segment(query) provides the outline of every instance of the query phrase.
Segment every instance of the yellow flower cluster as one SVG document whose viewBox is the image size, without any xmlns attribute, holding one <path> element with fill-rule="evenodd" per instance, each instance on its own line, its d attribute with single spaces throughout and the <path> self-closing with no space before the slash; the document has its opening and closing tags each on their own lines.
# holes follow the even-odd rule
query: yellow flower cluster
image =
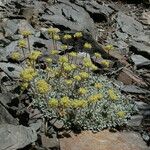
<svg viewBox="0 0 150 150">
<path fill-rule="evenodd" d="M 94 53 L 95 57 L 97 58 L 101 58 L 101 54 L 97 53 Z"/>
<path fill-rule="evenodd" d="M 67 63 L 68 61 L 68 57 L 66 56 L 60 56 L 59 58 L 59 62 L 63 63 Z"/>
<path fill-rule="evenodd" d="M 80 72 L 79 74 L 82 79 L 87 79 L 89 77 L 89 73 L 85 72 Z"/>
<path fill-rule="evenodd" d="M 76 81 L 80 81 L 81 79 L 82 78 L 78 75 L 76 75 L 73 77 Z"/>
<path fill-rule="evenodd" d="M 74 35 L 75 38 L 81 38 L 83 36 L 82 32 L 76 32 Z"/>
<path fill-rule="evenodd" d="M 95 82 L 94 87 L 98 89 L 103 87 L 104 86 L 100 83 L 96 83 Z"/>
<path fill-rule="evenodd" d="M 75 69 L 76 69 L 77 66 L 74 64 L 66 63 L 65 62 L 63 66 L 65 71 L 71 71 Z"/>
<path fill-rule="evenodd" d="M 18 44 L 20 48 L 25 48 L 27 46 L 27 42 L 25 40 L 21 39 L 22 40 L 19 40 Z"/>
<path fill-rule="evenodd" d="M 86 67 L 91 67 L 92 65 L 91 59 L 89 58 L 84 58 L 83 61 L 83 65 Z"/>
<path fill-rule="evenodd" d="M 110 64 L 110 62 L 106 60 L 102 60 L 104 61 L 101 61 L 101 63 L 105 68 L 109 68 Z"/>
<path fill-rule="evenodd" d="M 71 85 L 73 82 L 74 81 L 67 79 L 69 80 L 65 80 L 65 82 L 67 85 Z"/>
<path fill-rule="evenodd" d="M 28 82 L 23 82 L 21 85 L 21 90 L 23 90 L 23 91 L 28 88 L 29 84 Z"/>
<path fill-rule="evenodd" d="M 74 99 L 74 101 L 73 99 L 71 104 L 72 108 L 83 108 L 87 106 L 88 104 L 86 100 L 78 100 Z"/>
<path fill-rule="evenodd" d="M 24 35 L 22 36 L 27 37 L 32 34 L 31 31 L 25 30 L 23 31 L 21 31 L 21 35 Z"/>
<path fill-rule="evenodd" d="M 22 80 L 28 82 L 26 81 L 31 81 L 37 74 L 37 72 L 32 68 L 31 67 L 24 69 L 20 74 L 20 76 Z"/>
<path fill-rule="evenodd" d="M 113 50 L 114 50 L 114 49 L 113 45 L 106 45 L 105 47 L 104 45 L 104 50 L 108 51 Z"/>
<path fill-rule="evenodd" d="M 57 41 L 60 40 L 60 36 L 56 34 L 53 36 L 53 39 Z"/>
<path fill-rule="evenodd" d="M 86 49 L 91 49 L 92 47 L 92 45 L 91 44 L 86 42 L 83 47 Z"/>
<path fill-rule="evenodd" d="M 13 52 L 11 55 L 11 59 L 14 59 L 12 60 L 18 61 L 20 59 L 21 55 L 19 52 Z"/>
<path fill-rule="evenodd" d="M 61 31 L 57 28 L 50 27 L 49 29 L 48 27 L 48 33 L 51 34 L 55 34 L 60 32 Z"/>
<path fill-rule="evenodd" d="M 118 97 L 116 93 L 113 89 L 109 89 L 108 92 L 109 97 L 112 101 L 113 99 L 113 101 L 118 99 Z"/>
<path fill-rule="evenodd" d="M 97 100 L 101 100 L 103 97 L 103 95 L 101 94 L 94 94 L 96 95 L 91 95 L 88 99 L 88 101 L 93 103 L 99 101 Z"/>
<path fill-rule="evenodd" d="M 117 114 L 119 118 L 124 118 L 126 114 L 124 111 L 118 111 Z"/>
<path fill-rule="evenodd" d="M 53 108 L 57 108 L 59 105 L 59 101 L 57 99 L 53 98 L 51 100 L 50 98 L 48 105 L 49 103 L 49 106 Z"/>
<path fill-rule="evenodd" d="M 55 55 L 59 53 L 57 50 L 51 50 L 50 54 L 51 53 L 53 55 Z"/>
<path fill-rule="evenodd" d="M 49 63 L 53 62 L 52 61 L 52 59 L 50 58 L 46 58 L 46 62 Z"/>
<path fill-rule="evenodd" d="M 29 59 L 35 61 L 36 61 L 38 57 L 42 55 L 42 52 L 36 50 L 34 51 L 29 55 Z"/>
<path fill-rule="evenodd" d="M 71 52 L 70 51 L 69 56 L 74 57 L 78 56 L 77 55 L 77 53 L 75 52 Z"/>
<path fill-rule="evenodd" d="M 69 97 L 65 96 L 61 98 L 60 101 L 61 106 L 63 106 L 65 108 L 70 107 L 71 103 L 71 99 L 70 101 Z"/>
<path fill-rule="evenodd" d="M 67 35 L 64 35 L 63 39 L 68 40 L 72 38 L 73 37 L 69 34 L 65 34 Z"/>
<path fill-rule="evenodd" d="M 78 92 L 82 95 L 85 95 L 87 93 L 87 89 L 85 88 L 79 88 Z"/>
<path fill-rule="evenodd" d="M 39 80 L 36 82 L 36 87 L 39 93 L 42 94 L 46 94 L 51 88 L 49 84 L 43 79 Z"/>
<path fill-rule="evenodd" d="M 67 45 L 61 45 L 61 49 L 65 50 L 69 47 Z"/>
</svg>

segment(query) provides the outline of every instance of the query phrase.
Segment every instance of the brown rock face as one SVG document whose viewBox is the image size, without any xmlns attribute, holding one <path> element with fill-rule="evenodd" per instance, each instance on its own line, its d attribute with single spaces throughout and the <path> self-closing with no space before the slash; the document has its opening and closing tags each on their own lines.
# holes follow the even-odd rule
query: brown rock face
<svg viewBox="0 0 150 150">
<path fill-rule="evenodd" d="M 146 145 L 142 139 L 139 134 L 132 132 L 121 132 L 112 133 L 106 130 L 98 133 L 94 134 L 88 131 L 89 132 L 84 132 L 76 136 L 74 135 L 73 134 L 71 138 L 64 138 L 60 139 L 60 144 L 61 150 L 149 150 L 149 149 Z"/>
</svg>

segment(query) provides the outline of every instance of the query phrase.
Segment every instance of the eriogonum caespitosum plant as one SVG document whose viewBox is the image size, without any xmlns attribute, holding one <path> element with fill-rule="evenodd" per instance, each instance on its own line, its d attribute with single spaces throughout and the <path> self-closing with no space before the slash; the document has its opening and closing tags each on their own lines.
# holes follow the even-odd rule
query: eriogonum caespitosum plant
<svg viewBox="0 0 150 150">
<path fill-rule="evenodd" d="M 52 27 L 48 29 L 48 32 L 53 41 L 52 45 L 55 49 L 49 50 L 49 55 L 44 58 L 46 66 L 44 70 L 40 67 L 36 67 L 39 65 L 37 61 L 38 57 L 43 57 L 42 52 L 36 50 L 29 53 L 26 62 L 27 67 L 20 73 L 20 77 L 22 81 L 21 86 L 23 90 L 28 89 L 29 93 L 33 98 L 32 105 L 39 108 L 44 115 L 50 119 L 59 119 L 63 121 L 65 128 L 70 128 L 74 125 L 78 125 L 82 129 L 100 130 L 107 127 L 114 127 L 118 125 L 123 125 L 131 115 L 134 109 L 132 102 L 122 95 L 118 88 L 114 86 L 113 82 L 106 77 L 92 72 L 98 68 L 92 63 L 91 59 L 86 56 L 81 60 L 79 65 L 78 62 L 78 52 L 71 52 L 67 54 L 63 55 L 59 55 L 59 51 L 57 49 L 57 41 L 61 38 L 58 34 L 60 30 Z M 62 36 L 63 39 L 68 40 L 74 38 L 78 38 L 79 41 L 83 36 L 82 32 L 78 32 L 72 36 L 68 34 Z M 82 49 L 91 49 L 93 44 L 85 42 Z M 109 67 L 109 62 L 103 60 L 102 64 L 106 67 Z M 62 45 L 62 50 L 68 49 L 68 45 Z M 97 58 L 102 56 L 98 53 L 94 53 Z M 23 45 L 19 44 L 21 48 L 25 46 L 24 42 Z"/>
</svg>

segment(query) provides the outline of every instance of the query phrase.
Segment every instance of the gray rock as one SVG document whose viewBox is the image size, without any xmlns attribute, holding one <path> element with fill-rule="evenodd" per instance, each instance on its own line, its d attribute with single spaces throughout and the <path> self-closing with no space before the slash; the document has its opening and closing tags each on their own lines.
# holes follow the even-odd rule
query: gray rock
<svg viewBox="0 0 150 150">
<path fill-rule="evenodd" d="M 28 145 L 36 141 L 37 139 L 37 135 L 35 131 L 31 128 L 30 127 L 26 127 L 22 126 L 23 125 L 18 126 L 7 124 L 4 124 L 0 125 L 0 146 L 1 150 L 6 150 L 4 149 L 10 150 L 14 150 L 18 149 L 23 148 Z"/>
<path fill-rule="evenodd" d="M 96 21 L 97 20 L 101 20 L 102 22 L 104 17 L 105 18 L 107 22 L 109 16 L 114 12 L 114 10 L 104 4 L 100 4 L 95 1 L 86 1 L 76 0 L 75 2 L 76 4 L 81 6 L 85 8 L 87 12 L 88 12 L 93 16 L 91 16 L 93 19 L 97 17 Z"/>
<path fill-rule="evenodd" d="M 129 34 L 131 36 L 137 36 L 141 35 L 143 31 L 143 27 L 142 24 L 137 21 L 133 18 L 124 14 L 125 13 L 119 12 L 118 11 L 117 18 L 116 20 L 118 25 L 122 32 L 123 31 L 125 33 Z"/>
<path fill-rule="evenodd" d="M 150 91 L 143 89 L 137 86 L 131 85 L 123 85 L 120 89 L 125 92 L 139 94 L 150 94 Z"/>
<path fill-rule="evenodd" d="M 6 38 L 8 36 L 10 36 L 16 33 L 18 29 L 19 21 L 20 20 L 14 19 L 15 20 L 4 19 L 3 24 L 3 26 L 5 33 Z"/>
<path fill-rule="evenodd" d="M 13 95 L 10 93 L 0 93 L 0 102 L 4 105 L 2 106 L 8 107 L 8 105 L 7 104 L 11 103 L 12 97 Z"/>
<path fill-rule="evenodd" d="M 32 129 L 36 131 L 40 129 L 42 125 L 42 119 L 37 120 L 36 122 L 29 125 Z"/>
<path fill-rule="evenodd" d="M 115 33 L 118 38 L 118 39 L 125 40 L 129 37 L 128 36 L 126 33 L 119 32 L 121 31 L 116 31 Z"/>
<path fill-rule="evenodd" d="M 57 138 L 50 138 L 44 135 L 41 136 L 42 146 L 48 149 L 59 149 L 60 148 L 59 141 Z"/>
<path fill-rule="evenodd" d="M 141 66 L 141 67 L 145 65 L 147 62 L 147 65 L 150 65 L 150 60 L 140 55 L 132 55 L 131 58 L 133 62 L 136 66 Z"/>
<path fill-rule="evenodd" d="M 150 44 L 146 43 L 148 44 L 144 43 L 142 43 L 134 41 L 131 41 L 130 44 L 130 50 L 134 52 L 135 54 L 139 54 L 149 59 L 150 57 Z"/>
<path fill-rule="evenodd" d="M 14 78 L 19 78 L 20 77 L 20 73 L 23 68 L 22 69 L 19 65 L 8 63 L 0 62 L 0 69 L 8 75 L 9 77 Z"/>
<path fill-rule="evenodd" d="M 65 123 L 61 120 L 52 119 L 50 122 L 57 130 L 58 128 L 58 130 L 63 128 L 64 124 Z"/>
<path fill-rule="evenodd" d="M 30 25 L 28 21 L 24 20 L 20 20 L 19 24 L 18 25 L 18 30 L 20 31 L 24 30 L 22 31 L 26 30 L 29 31 L 33 34 L 35 34 L 35 29 Z"/>
<path fill-rule="evenodd" d="M 137 101 L 135 102 L 139 110 L 145 110 L 143 111 L 147 110 L 150 110 L 150 105 L 149 105 L 146 103 L 141 101 Z"/>
<path fill-rule="evenodd" d="M 141 115 L 135 115 L 137 116 L 133 116 L 132 115 L 131 120 L 128 121 L 127 125 L 134 128 L 139 127 L 140 127 L 140 126 L 142 122 L 143 116 Z"/>
<path fill-rule="evenodd" d="M 96 39 L 96 28 L 92 19 L 90 16 L 83 8 L 76 5 L 67 1 L 61 0 L 63 1 L 59 1 L 61 2 L 54 5 L 47 7 L 47 12 L 49 13 L 46 13 L 41 16 L 41 20 L 44 21 L 45 21 L 49 24 L 55 25 L 55 26 L 60 28 L 62 30 L 70 30 L 79 31 L 90 32 Z"/>
<path fill-rule="evenodd" d="M 17 125 L 18 123 L 17 119 L 14 118 L 7 110 L 1 103 L 0 101 L 0 124 L 9 123 L 10 124 Z M 0 145 L 1 147 L 1 143 L 0 141 Z M 1 132 L 0 135 L 1 137 Z"/>
</svg>

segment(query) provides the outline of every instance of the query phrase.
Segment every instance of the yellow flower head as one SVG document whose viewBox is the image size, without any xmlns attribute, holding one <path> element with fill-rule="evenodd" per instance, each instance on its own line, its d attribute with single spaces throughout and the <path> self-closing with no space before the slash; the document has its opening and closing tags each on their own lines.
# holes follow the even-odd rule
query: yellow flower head
<svg viewBox="0 0 150 150">
<path fill-rule="evenodd" d="M 57 41 L 60 40 L 59 34 L 58 36 L 57 34 L 53 36 L 53 39 Z"/>
<path fill-rule="evenodd" d="M 19 52 L 13 52 L 11 55 L 11 59 L 18 61 L 20 59 L 21 55 Z"/>
<path fill-rule="evenodd" d="M 60 99 L 60 103 L 63 107 L 68 108 L 66 107 L 70 107 L 71 103 L 71 99 L 70 101 L 69 97 L 65 96 Z"/>
<path fill-rule="evenodd" d="M 102 99 L 103 98 L 102 94 L 94 94 L 96 95 L 92 95 L 88 98 L 89 102 L 96 102 Z"/>
<path fill-rule="evenodd" d="M 22 39 L 23 40 L 19 40 L 18 44 L 20 48 L 25 48 L 27 46 L 27 42 L 26 41 Z"/>
<path fill-rule="evenodd" d="M 48 103 L 50 107 L 55 108 L 57 108 L 59 105 L 59 101 L 57 99 L 53 98 L 51 98 Z"/>
<path fill-rule="evenodd" d="M 72 100 L 71 104 L 72 108 L 83 108 L 87 106 L 88 104 L 86 100 L 78 100 L 74 99 L 76 100 Z"/>
<path fill-rule="evenodd" d="M 101 58 L 101 54 L 97 53 L 94 53 L 95 57 L 97 58 Z"/>
<path fill-rule="evenodd" d="M 95 88 L 99 89 L 103 87 L 104 86 L 100 83 L 95 83 L 94 86 Z"/>
<path fill-rule="evenodd" d="M 86 49 L 91 49 L 92 47 L 92 45 L 91 44 L 86 42 L 83 47 Z"/>
<path fill-rule="evenodd" d="M 25 37 L 27 37 L 32 34 L 31 31 L 25 30 L 23 31 L 21 31 L 21 35 Z"/>
<path fill-rule="evenodd" d="M 114 50 L 114 49 L 113 45 L 106 45 L 105 47 L 104 45 L 104 50 L 108 51 L 113 50 Z"/>
<path fill-rule="evenodd" d="M 68 61 L 68 57 L 66 56 L 60 56 L 59 58 L 59 62 L 63 63 L 67 63 Z"/>
<path fill-rule="evenodd" d="M 76 32 L 74 35 L 75 38 L 81 38 L 83 36 L 82 32 Z"/>
<path fill-rule="evenodd" d="M 82 80 L 80 79 L 82 78 L 78 75 L 75 75 L 73 78 L 78 81 Z"/>
<path fill-rule="evenodd" d="M 50 58 L 46 58 L 46 62 L 49 63 L 53 62 L 52 61 L 52 59 Z"/>
<path fill-rule="evenodd" d="M 69 34 L 65 34 L 67 35 L 64 35 L 63 39 L 68 40 L 72 38 L 73 37 Z"/>
<path fill-rule="evenodd" d="M 91 65 L 91 69 L 96 70 L 99 68 L 93 64 Z"/>
<path fill-rule="evenodd" d="M 66 45 L 61 45 L 61 49 L 64 50 L 65 50 L 69 47 Z"/>
<path fill-rule="evenodd" d="M 27 82 L 23 82 L 21 85 L 21 90 L 23 90 L 23 91 L 27 89 L 29 85 L 29 83 Z"/>
<path fill-rule="evenodd" d="M 57 28 L 50 27 L 49 29 L 48 27 L 48 33 L 51 34 L 55 34 L 61 31 Z"/>
<path fill-rule="evenodd" d="M 85 72 L 80 72 L 79 74 L 82 79 L 87 79 L 89 76 L 89 74 Z"/>
<path fill-rule="evenodd" d="M 116 93 L 113 89 L 109 89 L 108 92 L 109 97 L 112 101 L 113 99 L 113 101 L 118 99 L 118 97 Z"/>
<path fill-rule="evenodd" d="M 51 88 L 49 84 L 43 79 L 40 79 L 42 80 L 38 80 L 36 83 L 36 86 L 39 93 L 42 94 L 46 94 L 50 89 Z"/>
<path fill-rule="evenodd" d="M 124 111 L 118 111 L 117 114 L 119 118 L 124 118 L 126 114 Z"/>
<path fill-rule="evenodd" d="M 68 85 L 72 85 L 73 81 L 68 79 L 69 80 L 65 80 L 65 83 Z"/>
<path fill-rule="evenodd" d="M 51 53 L 53 55 L 55 55 L 59 53 L 58 50 L 51 50 L 50 54 Z"/>
<path fill-rule="evenodd" d="M 85 95 L 87 93 L 87 89 L 85 88 L 79 88 L 78 92 L 81 94 Z"/>
<path fill-rule="evenodd" d="M 110 64 L 110 62 L 106 60 L 102 60 L 104 61 L 101 61 L 101 63 L 105 68 L 109 68 Z"/>
<path fill-rule="evenodd" d="M 20 74 L 20 76 L 22 80 L 28 82 L 26 81 L 31 81 L 37 74 L 37 72 L 32 68 L 31 67 L 24 69 Z"/>
<path fill-rule="evenodd" d="M 37 60 L 38 57 L 42 55 L 42 52 L 36 50 L 34 51 L 29 55 L 29 59 L 34 61 Z"/>
<path fill-rule="evenodd" d="M 77 53 L 75 52 L 71 52 L 70 51 L 69 56 L 74 57 L 78 56 L 77 55 Z"/>
<path fill-rule="evenodd" d="M 71 71 L 75 69 L 76 67 L 76 65 L 67 63 L 64 63 L 64 67 L 63 65 L 65 71 Z"/>
<path fill-rule="evenodd" d="M 84 58 L 83 60 L 83 64 L 84 66 L 89 68 L 90 67 L 92 66 L 92 63 L 90 58 Z"/>
</svg>

